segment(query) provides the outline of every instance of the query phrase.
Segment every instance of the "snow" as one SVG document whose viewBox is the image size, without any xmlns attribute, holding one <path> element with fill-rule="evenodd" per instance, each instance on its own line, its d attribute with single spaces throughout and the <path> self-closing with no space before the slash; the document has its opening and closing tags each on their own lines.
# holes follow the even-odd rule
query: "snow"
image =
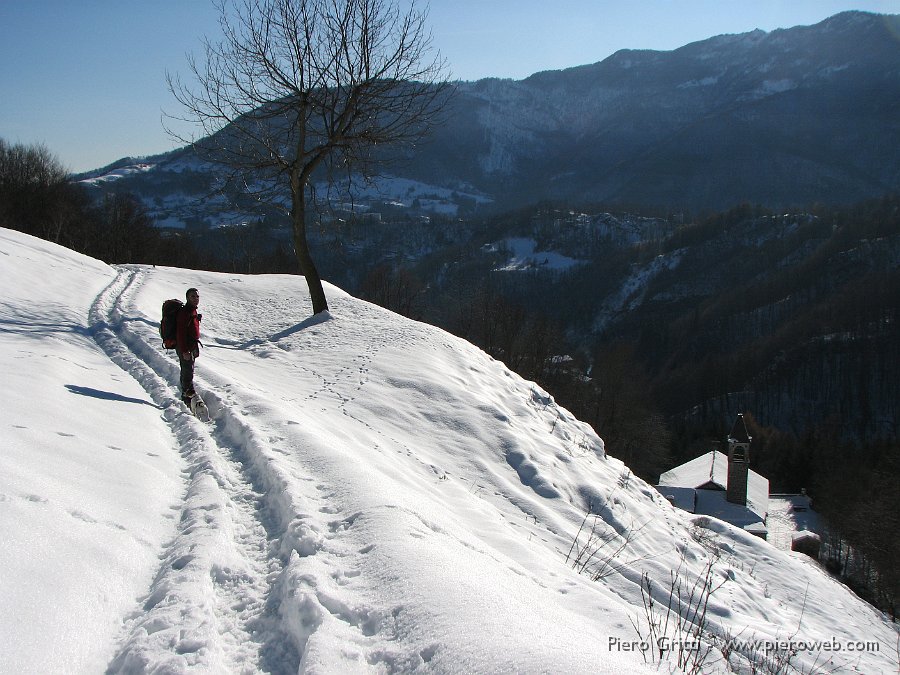
<svg viewBox="0 0 900 675">
<path fill-rule="evenodd" d="M 333 184 L 321 182 L 316 185 L 316 195 L 331 195 L 322 201 L 327 208 L 336 207 L 351 212 L 367 211 L 382 205 L 388 205 L 398 208 L 415 208 L 423 212 L 453 217 L 459 216 L 460 200 L 476 206 L 492 203 L 492 199 L 480 193 L 467 184 L 461 184 L 454 188 L 434 185 L 415 180 L 387 174 L 369 178 L 354 174 L 351 180 L 343 180 Z M 350 200 L 346 203 L 336 204 L 334 200 Z"/>
<path fill-rule="evenodd" d="M 214 228 L 245 222 L 255 222 L 261 215 L 252 209 L 238 210 L 232 202 L 236 195 L 218 193 L 208 187 L 185 187 L 185 191 L 165 189 L 162 197 L 154 187 L 160 181 L 169 185 L 177 174 L 195 174 L 191 181 L 204 185 L 203 177 L 217 186 L 221 178 L 216 164 L 201 160 L 191 154 L 177 151 L 156 157 L 157 162 L 139 161 L 101 173 L 96 171 L 77 182 L 87 187 L 106 189 L 122 179 L 141 174 L 149 174 L 142 190 L 148 195 L 142 199 L 157 226 L 169 229 L 185 229 L 189 222 L 199 220 Z M 375 205 L 388 203 L 396 207 L 415 207 L 421 211 L 452 217 L 458 216 L 461 202 L 474 207 L 490 204 L 493 200 L 469 184 L 461 183 L 454 186 L 440 186 L 392 175 L 384 175 L 369 179 L 354 174 L 352 180 L 339 181 L 333 186 L 324 181 L 316 185 L 316 194 L 353 200 L 352 204 L 344 205 L 350 211 L 369 210 Z M 291 205 L 289 195 L 272 194 L 272 185 L 261 178 L 245 185 L 247 194 L 267 194 L 266 203 L 270 206 L 287 208 Z"/>
<path fill-rule="evenodd" d="M 155 164 L 139 162 L 134 164 L 112 170 L 107 173 L 84 179 L 78 182 L 86 185 L 95 187 L 101 184 L 114 182 L 131 175 L 149 172 L 156 168 Z"/>
<path fill-rule="evenodd" d="M 825 534 L 825 527 L 818 515 L 811 507 L 811 500 L 805 495 L 771 495 L 769 501 L 769 514 L 767 519 L 768 535 L 768 541 L 773 545 L 784 550 L 791 550 L 793 537 L 801 532 L 812 532 L 819 536 Z"/>
<path fill-rule="evenodd" d="M 520 271 L 540 268 L 546 270 L 565 271 L 583 262 L 554 251 L 547 251 L 537 250 L 537 243 L 534 239 L 523 237 L 513 237 L 502 240 L 499 244 L 493 245 L 492 250 L 504 249 L 509 251 L 511 256 L 507 262 L 495 271 Z"/>
<path fill-rule="evenodd" d="M 754 93 L 755 95 L 762 96 L 766 96 L 796 89 L 798 85 L 793 80 L 787 79 L 782 79 L 778 80 L 767 80 L 763 81 L 759 88 Z"/>
<path fill-rule="evenodd" d="M 709 632 L 748 639 L 825 641 L 831 648 L 806 644 L 792 661 L 808 671 L 875 673 L 896 671 L 896 631 L 888 621 L 804 556 L 781 551 L 712 517 L 700 526 L 604 452 L 603 441 L 544 392 L 471 345 L 436 328 L 410 321 L 326 286 L 331 311 L 312 317 L 304 279 L 290 276 L 247 276 L 132 265 L 112 267 L 20 233 L 0 229 L 0 274 L 5 290 L 0 321 L 0 366 L 3 372 L 0 468 L 0 624 L 2 673 L 504 672 L 607 673 L 658 672 L 632 645 L 639 639 L 630 621 L 640 621 L 642 572 L 664 587 L 674 572 L 690 583 L 709 565 L 721 585 L 709 599 Z M 177 396 L 177 363 L 156 335 L 161 302 L 191 286 L 200 288 L 204 349 L 197 365 L 197 384 L 215 419 L 208 425 L 189 415 Z M 598 546 L 596 558 L 610 563 L 596 581 L 572 568 L 566 554 L 585 546 L 579 530 L 588 508 L 610 547 Z M 706 670 L 726 673 L 727 665 L 716 650 Z"/>
<path fill-rule="evenodd" d="M 718 84 L 718 83 L 722 75 L 718 75 L 712 76 L 705 77 L 699 80 L 690 80 L 676 86 L 681 89 L 687 89 L 691 88 L 712 86 Z"/>
<path fill-rule="evenodd" d="M 643 266 L 635 264 L 630 275 L 623 282 L 618 291 L 607 298 L 594 320 L 593 324 L 595 333 L 601 333 L 613 323 L 617 318 L 625 312 L 636 308 L 642 304 L 652 281 L 663 272 L 677 268 L 680 263 L 684 252 L 680 249 L 670 253 L 658 256 Z"/>
</svg>

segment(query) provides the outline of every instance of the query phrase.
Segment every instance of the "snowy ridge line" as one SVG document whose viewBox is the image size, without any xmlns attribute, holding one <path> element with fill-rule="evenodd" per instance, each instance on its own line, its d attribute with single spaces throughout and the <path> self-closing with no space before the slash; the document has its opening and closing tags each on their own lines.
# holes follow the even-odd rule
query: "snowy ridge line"
<svg viewBox="0 0 900 675">
<path fill-rule="evenodd" d="M 128 324 L 135 322 L 124 314 L 125 301 L 143 281 L 138 270 L 121 268 L 113 281 L 95 300 L 89 314 L 95 340 L 114 362 L 139 382 L 160 408 L 173 433 L 179 451 L 187 463 L 188 486 L 180 514 L 177 534 L 162 555 L 162 564 L 142 606 L 126 620 L 126 635 L 107 672 L 181 671 L 196 665 L 219 673 L 240 670 L 296 671 L 299 659 L 292 639 L 286 638 L 276 621 L 278 601 L 271 591 L 284 567 L 271 543 L 280 531 L 269 513 L 281 514 L 284 504 L 268 505 L 237 457 L 242 453 L 241 440 L 224 431 L 227 425 L 220 423 L 215 432 L 188 413 L 172 392 L 178 369 L 166 358 L 139 338 Z M 222 418 L 228 419 L 234 414 L 221 407 Z M 158 663 L 160 653 L 170 654 L 163 663 Z"/>
</svg>

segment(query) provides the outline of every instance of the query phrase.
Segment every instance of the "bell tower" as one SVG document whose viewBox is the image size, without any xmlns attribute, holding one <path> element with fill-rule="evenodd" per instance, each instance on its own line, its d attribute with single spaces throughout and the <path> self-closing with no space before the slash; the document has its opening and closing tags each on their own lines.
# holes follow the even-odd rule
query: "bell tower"
<svg viewBox="0 0 900 675">
<path fill-rule="evenodd" d="M 742 413 L 738 414 L 728 438 L 728 471 L 726 491 L 726 498 L 728 502 L 746 506 L 747 502 L 749 467 L 749 456 L 750 444 L 752 439 L 748 434 Z"/>
</svg>

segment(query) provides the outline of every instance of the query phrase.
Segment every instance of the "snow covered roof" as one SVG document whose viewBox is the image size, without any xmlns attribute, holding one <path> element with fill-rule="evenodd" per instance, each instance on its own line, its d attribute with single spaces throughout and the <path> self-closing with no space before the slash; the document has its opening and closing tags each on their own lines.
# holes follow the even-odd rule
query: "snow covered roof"
<svg viewBox="0 0 900 675">
<path fill-rule="evenodd" d="M 792 533 L 792 541 L 807 540 L 821 541 L 821 536 L 814 532 L 807 530 L 803 530 Z"/>
<path fill-rule="evenodd" d="M 710 483 L 724 491 L 727 486 L 727 474 L 728 456 L 720 451 L 711 451 L 703 455 L 662 474 L 659 481 L 659 487 L 705 488 L 709 490 Z M 769 480 L 750 469 L 748 479 L 747 509 L 764 519 L 768 509 Z M 699 503 L 696 512 L 701 513 Z"/>
<path fill-rule="evenodd" d="M 767 531 L 764 525 L 765 511 L 761 513 L 751 506 L 749 499 L 747 507 L 726 501 L 726 491 L 699 489 L 695 492 L 697 496 L 694 513 L 711 516 L 730 523 L 753 533 L 761 533 Z"/>
<path fill-rule="evenodd" d="M 666 486 L 664 489 L 661 485 L 657 487 L 661 494 L 676 507 L 689 512 L 694 512 L 696 499 L 696 490 L 693 488 L 689 488 L 673 486 Z"/>
</svg>

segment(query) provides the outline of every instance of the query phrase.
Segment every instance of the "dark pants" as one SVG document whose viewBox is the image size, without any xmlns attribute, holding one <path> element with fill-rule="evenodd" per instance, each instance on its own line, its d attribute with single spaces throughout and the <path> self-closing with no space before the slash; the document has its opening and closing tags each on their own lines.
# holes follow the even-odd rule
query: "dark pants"
<svg viewBox="0 0 900 675">
<path fill-rule="evenodd" d="M 194 392 L 193 380 L 194 370 L 194 357 L 189 360 L 184 359 L 181 353 L 178 354 L 180 367 L 180 383 L 183 397 L 187 394 L 193 394 Z"/>
</svg>

